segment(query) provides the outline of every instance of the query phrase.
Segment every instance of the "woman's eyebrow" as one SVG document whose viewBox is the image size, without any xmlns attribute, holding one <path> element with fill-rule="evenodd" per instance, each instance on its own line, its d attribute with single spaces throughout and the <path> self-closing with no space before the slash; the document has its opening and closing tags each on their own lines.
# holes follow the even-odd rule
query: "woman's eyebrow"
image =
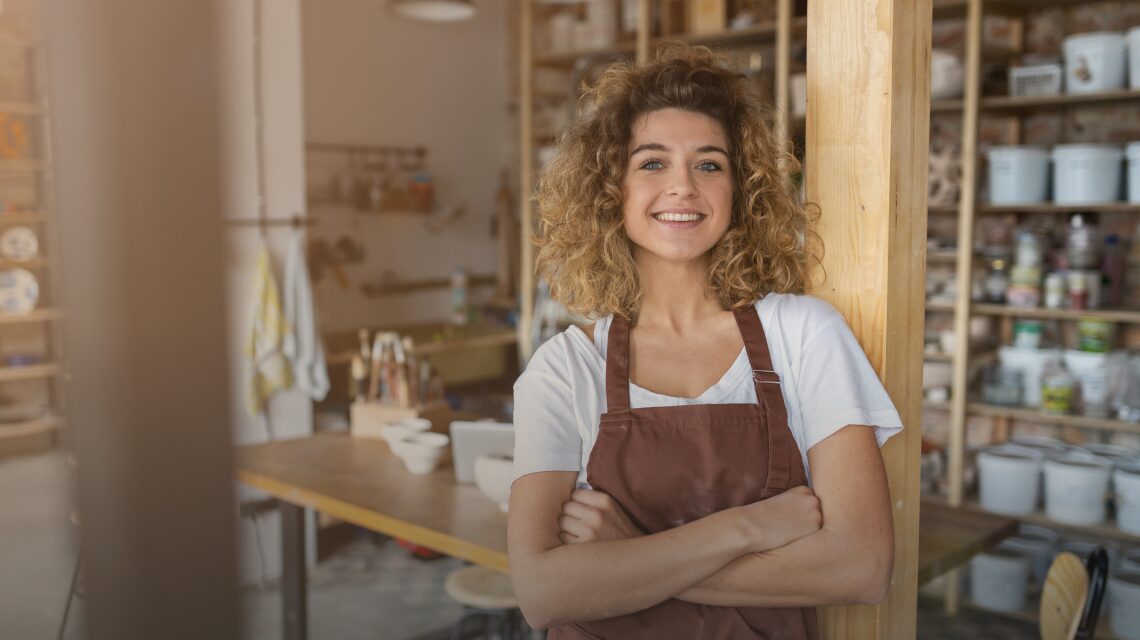
<svg viewBox="0 0 1140 640">
<path fill-rule="evenodd" d="M 657 151 L 668 152 L 669 148 L 662 144 L 658 143 L 646 143 L 638 146 L 630 153 L 630 157 L 642 151 Z M 725 149 L 714 145 L 705 145 L 696 149 L 697 153 L 717 152 L 722 154 L 727 157 L 730 156 Z"/>
</svg>

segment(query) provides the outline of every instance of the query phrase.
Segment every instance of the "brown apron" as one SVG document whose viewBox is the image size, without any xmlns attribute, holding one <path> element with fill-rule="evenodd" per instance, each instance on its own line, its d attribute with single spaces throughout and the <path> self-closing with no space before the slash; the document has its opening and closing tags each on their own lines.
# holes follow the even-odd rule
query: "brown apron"
<svg viewBox="0 0 1140 640">
<path fill-rule="evenodd" d="M 747 351 L 757 389 L 758 404 L 706 404 L 631 409 L 629 390 L 629 322 L 615 315 L 610 329 L 606 362 L 607 412 L 601 418 L 599 433 L 587 464 L 587 481 L 593 488 L 614 498 L 642 530 L 655 534 L 727 508 L 749 504 L 807 483 L 799 449 L 789 428 L 778 376 L 774 373 L 765 333 L 753 308 L 733 311 Z M 746 638 L 813 640 L 819 636 L 814 608 L 766 608 L 709 606 L 670 599 L 645 610 L 613 618 L 558 626 L 550 629 L 549 640 L 587 639 L 624 640 L 708 639 L 715 640 Z"/>
</svg>

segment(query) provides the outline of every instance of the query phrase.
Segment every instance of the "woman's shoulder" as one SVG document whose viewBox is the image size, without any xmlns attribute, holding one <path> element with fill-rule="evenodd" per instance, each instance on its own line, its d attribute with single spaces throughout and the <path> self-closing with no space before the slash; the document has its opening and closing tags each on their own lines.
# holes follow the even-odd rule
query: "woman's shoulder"
<svg viewBox="0 0 1140 640">
<path fill-rule="evenodd" d="M 782 325 L 802 326 L 806 331 L 813 327 L 826 325 L 843 317 L 828 301 L 806 294 L 780 293 L 769 293 L 758 300 L 755 304 L 756 309 L 763 319 L 770 319 Z"/>
<path fill-rule="evenodd" d="M 594 344 L 593 337 L 594 324 L 584 327 L 572 325 L 563 331 L 551 337 L 538 347 L 527 364 L 523 376 L 553 376 L 563 379 L 568 379 L 582 372 L 583 368 L 591 368 L 601 357 Z"/>
</svg>

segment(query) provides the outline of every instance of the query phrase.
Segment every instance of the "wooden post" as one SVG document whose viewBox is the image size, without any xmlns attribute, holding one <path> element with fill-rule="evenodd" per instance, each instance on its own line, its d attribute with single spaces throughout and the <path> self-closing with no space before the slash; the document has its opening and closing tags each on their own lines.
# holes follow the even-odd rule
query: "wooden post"
<svg viewBox="0 0 1140 640">
<path fill-rule="evenodd" d="M 521 243 L 519 265 L 519 317 L 517 329 L 519 356 L 523 363 L 527 362 L 533 353 L 533 337 L 531 333 L 534 312 L 535 276 L 535 250 L 531 239 L 534 232 L 533 215 L 533 195 L 535 187 L 533 113 L 533 70 L 534 44 L 532 32 L 533 12 L 532 0 L 520 0 L 519 33 L 519 127 L 521 143 L 520 154 L 520 189 L 519 234 Z"/>
<path fill-rule="evenodd" d="M 967 423 L 969 335 L 971 312 L 972 255 L 977 184 L 977 132 L 981 82 L 980 78 L 982 22 L 982 0 L 969 0 L 966 24 L 966 51 L 961 152 L 962 172 L 958 218 L 958 256 L 956 274 L 956 294 L 954 324 L 955 345 L 953 363 L 948 464 L 949 505 L 957 507 L 963 504 L 963 473 Z M 948 572 L 945 604 L 946 612 L 951 615 L 957 614 L 959 603 L 958 570 Z"/>
<path fill-rule="evenodd" d="M 814 272 L 812 293 L 832 303 L 846 318 L 883 381 L 907 426 L 883 448 L 894 511 L 895 560 L 890 592 L 880 605 L 822 608 L 820 617 L 824 638 L 915 638 L 916 618 L 924 301 L 928 132 L 929 128 L 929 65 L 932 19 L 931 0 L 851 0 L 808 4 L 808 115 L 805 160 L 807 200 L 818 205 L 822 214 L 816 230 L 824 243 L 823 274 Z"/>
<path fill-rule="evenodd" d="M 777 0 L 777 7 L 775 95 L 775 111 L 776 123 L 775 127 L 777 135 L 781 141 L 786 143 L 790 137 L 790 122 L 792 107 L 790 99 L 791 28 L 793 8 L 792 0 Z"/>
</svg>

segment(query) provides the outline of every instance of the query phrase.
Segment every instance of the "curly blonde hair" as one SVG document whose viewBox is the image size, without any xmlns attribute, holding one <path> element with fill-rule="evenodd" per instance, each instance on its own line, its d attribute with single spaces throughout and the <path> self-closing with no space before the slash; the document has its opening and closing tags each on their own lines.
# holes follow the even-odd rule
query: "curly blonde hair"
<svg viewBox="0 0 1140 640">
<path fill-rule="evenodd" d="M 770 292 L 800 292 L 804 290 L 812 214 L 797 202 L 790 176 L 800 169 L 786 142 L 777 138 L 765 122 L 773 113 L 761 96 L 755 81 L 733 71 L 727 57 L 702 46 L 663 45 L 655 59 L 645 64 L 619 63 L 608 68 L 594 86 L 588 87 L 580 100 L 577 117 L 560 139 L 558 153 L 539 181 L 537 199 L 541 224 L 534 240 L 539 248 L 535 266 L 549 283 L 551 296 L 577 314 L 631 316 L 640 306 L 642 291 L 633 245 L 623 229 L 623 183 L 633 123 L 641 115 L 668 107 L 706 114 L 722 124 L 728 141 L 734 187 L 731 221 L 727 232 L 710 251 L 707 283 L 725 309 L 741 308 Z"/>
</svg>

